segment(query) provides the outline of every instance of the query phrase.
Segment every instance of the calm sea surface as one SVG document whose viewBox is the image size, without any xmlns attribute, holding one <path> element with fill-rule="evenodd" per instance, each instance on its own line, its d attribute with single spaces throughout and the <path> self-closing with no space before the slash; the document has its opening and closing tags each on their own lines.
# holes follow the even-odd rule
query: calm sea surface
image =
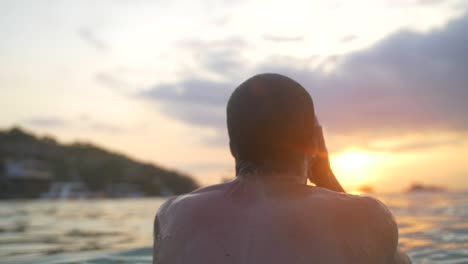
<svg viewBox="0 0 468 264">
<path fill-rule="evenodd" d="M 164 200 L 156 198 L 151 199 L 62 201 L 8 201 L 0 202 L 0 263 L 147 263 L 151 263 L 152 223 L 156 211 Z M 414 263 L 468 263 L 468 192 L 451 193 L 382 194 L 377 196 L 388 206 L 395 215 L 400 229 L 400 245 L 410 256 Z"/>
</svg>

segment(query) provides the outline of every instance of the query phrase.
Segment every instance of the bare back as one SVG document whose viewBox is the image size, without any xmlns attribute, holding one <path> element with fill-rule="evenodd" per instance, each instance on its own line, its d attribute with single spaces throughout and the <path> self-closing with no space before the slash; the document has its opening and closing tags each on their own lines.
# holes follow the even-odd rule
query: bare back
<svg viewBox="0 0 468 264">
<path fill-rule="evenodd" d="M 155 223 L 155 232 L 154 263 L 190 264 L 223 263 L 271 263 L 394 263 L 398 237 L 397 227 L 389 211 L 379 202 L 373 198 L 357 196 L 333 192 L 321 188 L 283 182 L 272 182 L 256 179 L 236 179 L 235 181 L 198 190 L 189 194 L 173 198 L 164 204 L 159 211 Z"/>
</svg>

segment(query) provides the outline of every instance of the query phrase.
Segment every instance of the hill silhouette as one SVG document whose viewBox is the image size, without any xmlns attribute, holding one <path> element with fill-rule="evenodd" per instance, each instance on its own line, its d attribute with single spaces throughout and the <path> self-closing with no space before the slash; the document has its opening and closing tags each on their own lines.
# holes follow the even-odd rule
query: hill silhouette
<svg viewBox="0 0 468 264">
<path fill-rule="evenodd" d="M 148 163 L 139 162 L 121 154 L 113 152 L 89 143 L 83 143 L 77 142 L 69 144 L 62 144 L 50 136 L 39 137 L 20 128 L 13 128 L 8 130 L 0 130 L 0 198 L 33 198 L 38 196 L 39 190 L 29 181 L 23 180 L 20 187 L 13 188 L 9 181 L 16 178 L 11 176 L 10 165 L 28 162 L 41 165 L 47 173 L 45 178 L 49 183 L 78 181 L 84 183 L 91 191 L 108 196 L 110 187 L 115 186 L 131 186 L 146 196 L 153 196 L 179 194 L 189 192 L 197 188 L 197 183 L 188 175 Z M 23 179 L 32 178 L 28 177 L 15 177 Z"/>
</svg>

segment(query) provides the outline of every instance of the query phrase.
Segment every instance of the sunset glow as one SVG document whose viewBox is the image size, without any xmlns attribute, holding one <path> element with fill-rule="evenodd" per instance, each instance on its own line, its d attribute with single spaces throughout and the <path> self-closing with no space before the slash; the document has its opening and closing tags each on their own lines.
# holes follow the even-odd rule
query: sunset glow
<svg viewBox="0 0 468 264">
<path fill-rule="evenodd" d="M 295 0 L 284 2 L 257 0 L 235 1 L 75 1 L 67 5 L 52 1 L 47 5 L 40 1 L 1 1 L 0 6 L 0 30 L 3 34 L 0 43 L 0 104 L 4 110 L 0 114 L 0 130 L 17 126 L 40 135 L 52 135 L 62 142 L 87 141 L 146 162 L 150 162 L 190 174 L 202 185 L 213 184 L 234 176 L 234 162 L 230 152 L 225 120 L 226 103 L 232 91 L 243 81 L 257 73 L 274 72 L 286 75 L 302 84 L 312 96 L 319 120 L 325 129 L 324 133 L 335 173 L 347 189 L 370 183 L 379 191 L 402 190 L 413 182 L 428 182 L 453 188 L 468 188 L 466 158 L 468 150 L 466 69 L 467 53 L 468 1 L 396 1 L 392 0 L 320 1 Z"/>
<path fill-rule="evenodd" d="M 332 156 L 331 159 L 331 165 L 335 174 L 343 184 L 356 188 L 360 185 L 372 183 L 375 179 L 377 175 L 376 176 L 375 168 L 382 164 L 384 161 L 381 155 L 373 153 L 360 150 L 348 150 Z"/>
</svg>

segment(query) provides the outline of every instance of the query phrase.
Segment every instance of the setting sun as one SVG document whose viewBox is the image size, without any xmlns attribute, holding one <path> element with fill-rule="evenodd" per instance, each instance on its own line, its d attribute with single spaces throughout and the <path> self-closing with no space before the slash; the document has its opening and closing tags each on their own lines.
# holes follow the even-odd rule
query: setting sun
<svg viewBox="0 0 468 264">
<path fill-rule="evenodd" d="M 374 170 L 376 166 L 382 162 L 382 158 L 377 154 L 369 152 L 358 150 L 349 150 L 336 154 L 331 157 L 331 163 L 333 170 L 338 178 L 347 186 L 357 187 L 363 184 L 368 184 L 374 181 L 376 175 Z"/>
<path fill-rule="evenodd" d="M 371 158 L 369 154 L 364 152 L 352 151 L 348 152 L 346 152 L 338 155 L 333 159 L 334 165 L 344 170 L 351 171 L 361 170 L 366 168 L 371 162 Z"/>
</svg>

